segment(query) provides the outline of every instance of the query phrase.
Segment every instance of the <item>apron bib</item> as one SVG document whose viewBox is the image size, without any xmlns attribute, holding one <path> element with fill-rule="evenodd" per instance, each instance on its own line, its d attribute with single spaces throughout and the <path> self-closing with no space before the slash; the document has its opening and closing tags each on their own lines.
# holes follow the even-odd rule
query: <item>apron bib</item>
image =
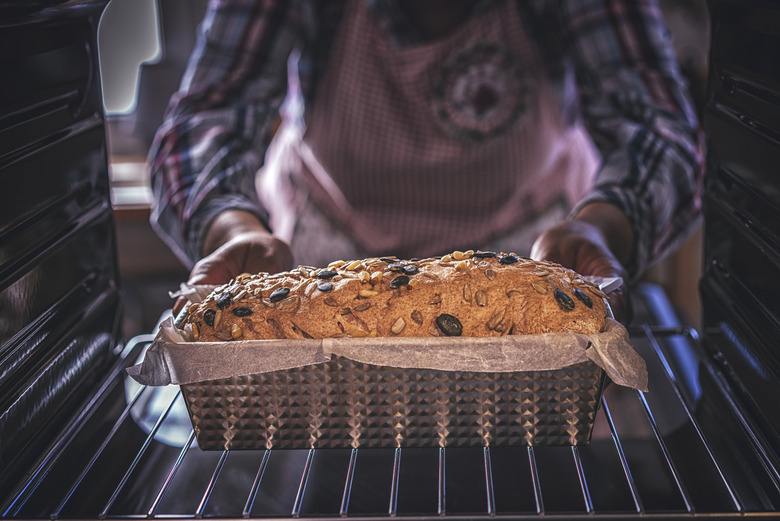
<svg viewBox="0 0 780 521">
<path fill-rule="evenodd" d="M 585 193 L 595 175 L 597 156 L 582 128 L 566 126 L 554 94 L 513 2 L 498 2 L 444 38 L 408 48 L 392 48 L 362 0 L 349 0 L 339 34 L 335 38 L 329 64 L 313 105 L 308 108 L 304 136 L 288 137 L 279 156 L 287 158 L 272 184 L 288 193 L 270 209 L 277 223 L 282 223 L 292 243 L 307 247 L 326 248 L 326 259 L 342 256 L 327 233 L 334 230 L 339 241 L 347 240 L 353 247 L 345 252 L 361 256 L 391 254 L 406 257 L 422 257 L 459 249 L 484 247 L 505 236 L 528 242 L 528 230 L 555 223 L 541 217 L 552 212 L 557 220 Z M 306 223 L 321 212 L 329 223 Z M 513 252 L 531 246 L 518 243 Z"/>
</svg>

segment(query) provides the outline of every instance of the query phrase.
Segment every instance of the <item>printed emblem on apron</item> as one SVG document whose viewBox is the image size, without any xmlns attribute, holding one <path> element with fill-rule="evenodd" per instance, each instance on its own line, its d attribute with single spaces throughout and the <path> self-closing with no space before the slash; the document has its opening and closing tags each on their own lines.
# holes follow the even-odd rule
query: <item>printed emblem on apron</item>
<svg viewBox="0 0 780 521">
<path fill-rule="evenodd" d="M 526 112 L 534 89 L 534 81 L 522 71 L 518 58 L 513 53 L 494 44 L 478 44 L 456 53 L 442 68 L 441 77 L 435 89 L 435 108 L 438 121 L 449 134 L 459 139 L 478 141 L 503 133 L 519 121 Z"/>
</svg>

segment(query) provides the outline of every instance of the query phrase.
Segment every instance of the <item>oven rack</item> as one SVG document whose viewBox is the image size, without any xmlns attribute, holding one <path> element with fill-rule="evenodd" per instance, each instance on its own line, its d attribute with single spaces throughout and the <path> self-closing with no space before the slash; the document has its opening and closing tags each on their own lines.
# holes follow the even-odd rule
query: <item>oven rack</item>
<svg viewBox="0 0 780 521">
<path fill-rule="evenodd" d="M 651 390 L 648 394 L 610 384 L 604 392 L 591 445 L 574 447 L 490 447 L 486 448 L 202 451 L 197 447 L 179 389 L 143 387 L 126 378 L 123 368 L 135 362 L 153 338 L 148 335 L 133 338 L 124 349 L 123 360 L 1 507 L 0 516 L 11 519 L 84 519 L 301 518 L 346 517 L 355 519 L 456 517 L 473 519 L 508 518 L 614 518 L 637 517 L 653 519 L 712 517 L 723 519 L 772 516 L 780 504 L 780 473 L 762 439 L 730 391 L 725 379 L 703 350 L 697 331 L 676 323 L 659 289 L 647 285 L 640 290 L 637 308 L 644 321 L 630 330 L 633 344 L 648 363 Z"/>
</svg>

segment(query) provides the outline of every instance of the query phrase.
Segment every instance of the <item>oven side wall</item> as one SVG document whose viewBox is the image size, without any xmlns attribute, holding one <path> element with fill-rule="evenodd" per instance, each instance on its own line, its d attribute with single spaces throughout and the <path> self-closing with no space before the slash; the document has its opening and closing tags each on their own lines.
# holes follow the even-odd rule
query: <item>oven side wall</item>
<svg viewBox="0 0 780 521">
<path fill-rule="evenodd" d="M 107 0 L 0 2 L 0 134 L 0 469 L 0 491 L 8 492 L 50 444 L 118 354 L 120 302 L 113 214 L 109 197 L 106 138 L 97 54 L 97 25 Z"/>
<path fill-rule="evenodd" d="M 703 322 L 707 345 L 738 393 L 747 416 L 770 447 L 780 447 L 780 404 L 775 397 L 780 375 L 780 242 L 780 64 L 780 6 L 774 1 L 710 1 L 712 24 L 711 69 L 705 118 L 709 152 L 709 164 L 705 194 L 704 273 L 700 286 L 703 308 Z M 779 454 L 772 454 L 776 462 Z"/>
</svg>

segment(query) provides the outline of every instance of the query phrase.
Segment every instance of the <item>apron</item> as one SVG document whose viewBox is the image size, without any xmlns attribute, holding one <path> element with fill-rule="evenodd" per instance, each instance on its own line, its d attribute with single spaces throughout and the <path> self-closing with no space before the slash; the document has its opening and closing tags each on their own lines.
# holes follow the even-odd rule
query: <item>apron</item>
<svg viewBox="0 0 780 521">
<path fill-rule="evenodd" d="M 493 248 L 525 254 L 538 234 L 564 217 L 571 205 L 582 197 L 593 181 L 598 157 L 582 128 L 566 124 L 556 97 L 513 2 L 498 2 L 444 38 L 407 48 L 392 48 L 362 0 L 349 0 L 332 51 L 330 61 L 313 105 L 306 110 L 305 134 L 283 129 L 268 161 L 283 165 L 260 186 L 264 201 L 268 203 L 273 231 L 292 244 L 297 263 L 321 265 L 333 260 L 381 255 L 424 257 L 460 249 Z"/>
</svg>

